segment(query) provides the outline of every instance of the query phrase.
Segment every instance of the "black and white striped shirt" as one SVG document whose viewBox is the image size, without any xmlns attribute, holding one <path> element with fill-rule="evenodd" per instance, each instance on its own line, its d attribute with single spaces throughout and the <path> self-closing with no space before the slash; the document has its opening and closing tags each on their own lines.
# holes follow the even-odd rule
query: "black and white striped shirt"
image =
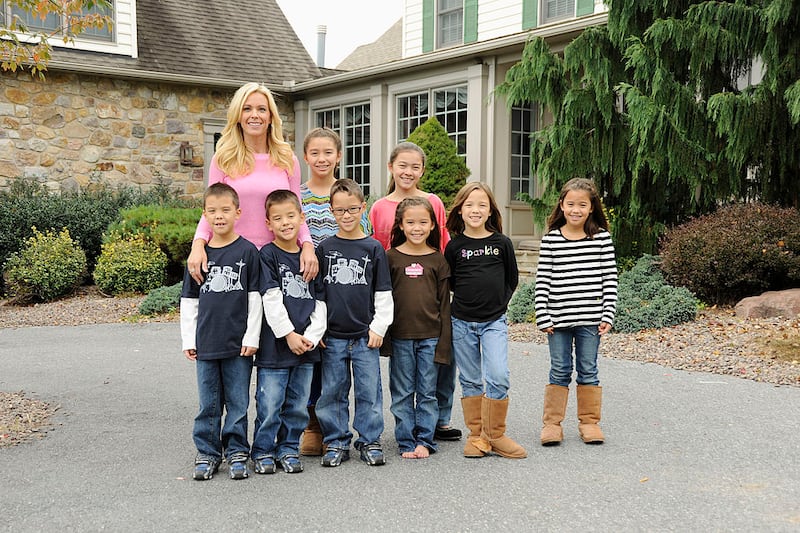
<svg viewBox="0 0 800 533">
<path fill-rule="evenodd" d="M 540 253 L 535 285 L 535 308 L 537 325 L 539 329 L 594 325 L 604 322 L 613 324 L 617 298 L 617 271 L 614 248 L 611 236 L 607 231 L 601 230 L 591 238 L 587 237 L 579 240 L 567 240 L 558 228 L 546 234 L 541 241 Z"/>
</svg>

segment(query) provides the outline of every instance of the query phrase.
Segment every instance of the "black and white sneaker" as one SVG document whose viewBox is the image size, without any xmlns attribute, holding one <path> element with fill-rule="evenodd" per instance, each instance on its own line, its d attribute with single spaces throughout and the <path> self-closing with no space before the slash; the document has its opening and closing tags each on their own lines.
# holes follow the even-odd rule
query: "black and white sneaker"
<svg viewBox="0 0 800 533">
<path fill-rule="evenodd" d="M 229 470 L 230 478 L 235 480 L 246 479 L 248 475 L 247 465 L 248 457 L 247 453 L 235 453 L 227 458 L 229 465 Z"/>
<path fill-rule="evenodd" d="M 215 457 L 201 454 L 197 454 L 195 461 L 195 464 L 193 474 L 193 479 L 198 480 L 211 480 L 221 464 L 221 460 Z"/>
<path fill-rule="evenodd" d="M 343 462 L 349 460 L 349 450 L 335 447 L 328 447 L 321 460 L 321 465 L 325 467 L 338 467 Z"/>
<path fill-rule="evenodd" d="M 361 460 L 372 466 L 384 465 L 386 461 L 382 448 L 379 442 L 373 442 L 366 444 L 362 444 L 359 448 Z"/>
<path fill-rule="evenodd" d="M 287 456 L 281 457 L 279 461 L 285 473 L 299 473 L 303 471 L 303 467 L 302 463 L 297 455 L 285 455 Z"/>
</svg>

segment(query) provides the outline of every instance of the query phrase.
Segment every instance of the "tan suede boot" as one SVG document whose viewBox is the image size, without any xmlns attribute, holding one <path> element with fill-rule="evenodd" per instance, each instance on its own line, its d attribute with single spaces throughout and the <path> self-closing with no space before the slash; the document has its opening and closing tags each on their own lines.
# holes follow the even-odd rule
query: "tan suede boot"
<svg viewBox="0 0 800 533">
<path fill-rule="evenodd" d="M 543 446 L 549 446 L 558 445 L 563 439 L 563 431 L 561 424 L 564 418 L 568 400 L 569 388 L 563 386 L 552 384 L 548 384 L 545 388 L 543 415 L 542 419 L 543 423 L 540 439 Z"/>
<path fill-rule="evenodd" d="M 501 400 L 491 399 L 485 396 L 482 398 L 481 415 L 483 426 L 482 438 L 490 444 L 492 451 L 506 458 L 526 458 L 527 454 L 524 448 L 509 437 L 505 435 L 506 425 L 506 419 L 508 407 L 508 398 Z"/>
<path fill-rule="evenodd" d="M 602 386 L 577 385 L 577 412 L 579 420 L 579 432 L 584 442 L 588 444 L 602 444 L 604 441 L 604 435 L 598 424 L 601 418 L 602 390 Z"/>
<path fill-rule="evenodd" d="M 482 438 L 481 433 L 482 427 L 481 412 L 482 396 L 471 396 L 469 397 L 463 397 L 461 400 L 465 423 L 469 431 L 464 448 L 464 456 L 470 458 L 477 458 L 484 457 L 491 449 L 490 444 Z"/>
<path fill-rule="evenodd" d="M 323 435 L 316 415 L 314 406 L 308 406 L 309 420 L 306 428 L 303 433 L 301 438 L 300 453 L 304 456 L 321 456 L 323 453 Z"/>
</svg>

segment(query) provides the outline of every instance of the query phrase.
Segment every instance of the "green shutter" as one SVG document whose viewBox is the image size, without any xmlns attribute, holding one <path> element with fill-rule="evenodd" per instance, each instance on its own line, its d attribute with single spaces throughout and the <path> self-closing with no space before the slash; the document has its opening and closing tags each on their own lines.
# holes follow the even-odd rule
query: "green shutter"
<svg viewBox="0 0 800 533">
<path fill-rule="evenodd" d="M 536 28 L 538 23 L 538 14 L 539 0 L 523 0 L 522 19 L 522 29 L 525 30 Z"/>
<path fill-rule="evenodd" d="M 423 0 L 423 27 L 422 50 L 424 52 L 430 52 L 434 50 L 435 30 L 435 0 Z"/>
<path fill-rule="evenodd" d="M 465 0 L 464 4 L 463 19 L 464 28 L 463 39 L 464 44 L 478 41 L 478 0 Z"/>
<path fill-rule="evenodd" d="M 594 0 L 577 0 L 576 12 L 576 16 L 580 16 L 589 15 L 594 13 Z"/>
</svg>

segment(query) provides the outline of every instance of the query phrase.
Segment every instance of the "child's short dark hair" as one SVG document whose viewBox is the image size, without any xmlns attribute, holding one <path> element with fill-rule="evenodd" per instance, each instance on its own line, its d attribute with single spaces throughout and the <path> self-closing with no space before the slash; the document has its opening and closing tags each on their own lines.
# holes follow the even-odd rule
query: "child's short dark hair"
<svg viewBox="0 0 800 533">
<path fill-rule="evenodd" d="M 351 195 L 357 198 L 359 202 L 364 202 L 365 198 L 361 188 L 354 180 L 347 178 L 342 178 L 335 181 L 330 190 L 330 200 L 332 204 L 335 193 L 342 193 Z"/>
<path fill-rule="evenodd" d="M 203 195 L 203 208 L 205 208 L 207 198 L 211 196 L 217 197 L 224 196 L 230 196 L 237 210 L 240 206 L 240 203 L 238 194 L 234 188 L 227 184 L 219 182 L 208 186 Z"/>
<path fill-rule="evenodd" d="M 302 213 L 302 206 L 299 199 L 295 193 L 289 190 L 282 189 L 278 189 L 271 192 L 267 197 L 265 201 L 265 209 L 266 217 L 269 218 L 269 214 L 270 208 L 274 205 L 284 203 L 292 203 L 297 208 L 300 213 Z"/>
</svg>

